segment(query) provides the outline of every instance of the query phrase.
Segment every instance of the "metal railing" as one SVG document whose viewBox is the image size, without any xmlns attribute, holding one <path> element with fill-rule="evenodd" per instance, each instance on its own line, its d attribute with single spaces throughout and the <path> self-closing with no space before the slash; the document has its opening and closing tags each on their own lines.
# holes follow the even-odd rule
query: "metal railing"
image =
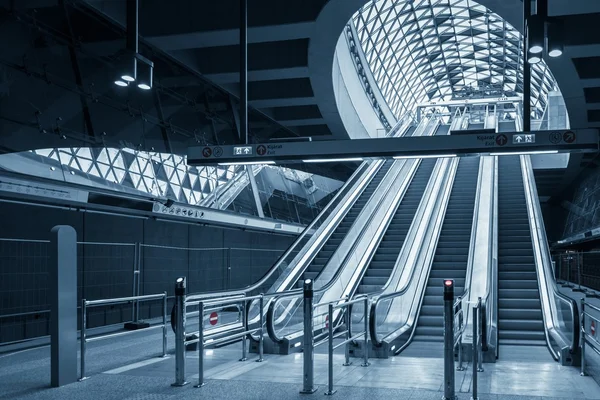
<svg viewBox="0 0 600 400">
<path fill-rule="evenodd" d="M 585 364 L 586 344 L 595 352 L 600 356 L 600 343 L 596 338 L 596 329 L 600 329 L 600 308 L 589 303 L 585 302 L 585 298 L 581 298 L 581 315 L 580 338 L 581 362 L 581 369 L 580 376 L 586 376 Z M 589 324 L 590 328 L 589 333 L 586 328 L 588 325 L 586 322 L 586 317 L 591 320 Z M 598 313 L 598 315 L 593 315 L 586 310 L 588 308 Z"/>
<path fill-rule="evenodd" d="M 81 348 L 80 361 L 80 380 L 86 379 L 86 355 L 87 343 L 136 333 L 161 328 L 162 330 L 162 357 L 166 357 L 167 351 L 167 295 L 165 291 L 163 294 L 158 294 L 117 298 L 88 301 L 82 298 L 81 305 L 81 331 L 80 344 Z M 126 331 L 91 337 L 87 338 L 87 309 L 91 307 L 95 307 L 138 302 L 153 301 L 155 300 L 162 300 L 163 306 L 162 324 L 147 327 L 131 331 Z"/>
<path fill-rule="evenodd" d="M 333 359 L 334 351 L 342 346 L 345 346 L 345 361 L 344 366 L 349 366 L 353 363 L 350 360 L 350 343 L 359 339 L 362 337 L 364 341 L 364 347 L 363 362 L 361 366 L 365 367 L 369 366 L 368 355 L 368 305 L 369 299 L 367 295 L 359 296 L 352 300 L 348 301 L 341 299 L 331 302 L 318 304 L 314 307 L 328 305 L 328 319 L 330 322 L 328 325 L 328 389 L 325 395 L 332 395 L 336 392 L 333 388 Z M 358 334 L 352 335 L 351 325 L 352 323 L 352 306 L 357 303 L 364 303 L 364 331 Z M 334 329 L 332 321 L 334 320 L 334 309 L 346 309 L 344 314 L 345 330 L 339 331 L 334 335 Z M 346 335 L 344 340 L 336 345 L 334 345 L 334 338 Z M 320 343 L 315 345 L 316 348 Z"/>
<path fill-rule="evenodd" d="M 174 320 L 176 365 L 174 386 L 183 386 L 189 384 L 185 379 L 185 352 L 187 346 L 197 344 L 199 356 L 198 367 L 198 383 L 194 387 L 201 387 L 205 385 L 204 374 L 204 351 L 210 348 L 240 340 L 242 341 L 242 357 L 238 360 L 247 361 L 247 349 L 246 342 L 248 337 L 253 334 L 258 334 L 259 348 L 259 356 L 257 362 L 263 362 L 263 347 L 264 325 L 263 315 L 264 295 L 248 296 L 241 294 L 225 297 L 211 298 L 204 295 L 186 296 L 185 289 L 185 278 L 177 278 L 175 289 L 176 296 Z M 228 324 L 225 329 L 215 329 L 206 331 L 204 325 L 204 318 L 207 313 L 212 313 L 230 306 L 237 307 L 241 316 L 240 321 Z M 259 304 L 259 322 L 257 327 L 249 328 L 247 315 L 249 303 L 256 300 Z M 186 318 L 197 315 L 199 319 L 199 327 L 197 331 L 187 333 Z M 198 307 L 197 311 L 187 312 L 190 307 Z M 231 329 L 231 325 L 237 325 L 237 328 Z"/>
<path fill-rule="evenodd" d="M 578 252 L 568 252 L 560 253 L 555 255 L 555 276 L 558 283 L 565 287 L 569 287 L 575 292 L 585 293 L 586 297 L 600 298 L 600 282 L 600 252 L 596 251 Z"/>
</svg>

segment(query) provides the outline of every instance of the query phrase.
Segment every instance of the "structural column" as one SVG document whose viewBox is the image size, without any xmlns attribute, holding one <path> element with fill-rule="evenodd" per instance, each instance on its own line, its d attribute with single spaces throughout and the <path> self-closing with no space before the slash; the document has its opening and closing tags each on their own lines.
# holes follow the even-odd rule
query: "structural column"
<svg viewBox="0 0 600 400">
<path fill-rule="evenodd" d="M 248 47 L 247 34 L 248 23 L 247 16 L 247 0 L 240 0 L 240 139 L 245 141 L 246 145 L 249 143 L 248 130 L 248 64 L 247 51 Z"/>
<path fill-rule="evenodd" d="M 523 0 L 523 52 L 524 56 L 523 63 L 524 72 L 523 79 L 523 130 L 527 132 L 531 131 L 531 66 L 528 61 L 528 24 L 527 20 L 531 15 L 531 0 Z"/>
<path fill-rule="evenodd" d="M 74 227 L 61 225 L 54 227 L 51 231 L 50 274 L 50 303 L 51 307 L 50 320 L 51 350 L 51 387 L 58 387 L 77 381 L 77 249 L 77 236 Z"/>
</svg>

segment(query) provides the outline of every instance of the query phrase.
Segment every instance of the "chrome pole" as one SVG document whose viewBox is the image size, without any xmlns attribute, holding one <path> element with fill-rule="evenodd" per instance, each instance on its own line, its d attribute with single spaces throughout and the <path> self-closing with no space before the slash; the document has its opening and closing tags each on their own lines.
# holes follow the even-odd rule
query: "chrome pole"
<svg viewBox="0 0 600 400">
<path fill-rule="evenodd" d="M 203 321 L 204 315 L 204 302 L 199 302 L 199 319 L 200 321 L 198 338 L 199 372 L 198 384 L 194 387 L 199 388 L 205 385 L 204 378 L 204 325 Z"/>
<path fill-rule="evenodd" d="M 176 366 L 176 381 L 171 386 L 183 386 L 189 383 L 185 379 L 185 341 L 186 337 L 185 332 L 185 318 L 186 312 L 185 305 L 186 283 L 186 277 L 181 277 L 176 280 L 175 290 L 176 310 L 176 327 L 175 334 L 176 338 L 175 342 Z M 202 316 L 200 316 L 200 327 L 202 327 Z"/>
<path fill-rule="evenodd" d="M 462 344 L 463 334 L 462 326 L 463 328 L 462 307 L 462 298 L 458 296 L 457 301 L 459 302 L 460 308 L 459 312 L 461 313 L 459 320 L 460 328 L 459 326 L 460 332 L 460 337 L 458 343 L 458 362 L 457 371 L 463 371 L 466 369 L 463 365 L 463 348 Z"/>
<path fill-rule="evenodd" d="M 314 385 L 314 342 L 313 319 L 313 282 L 310 278 L 304 281 L 303 291 L 304 290 L 303 310 L 304 324 L 303 347 L 303 389 L 299 392 L 302 394 L 313 394 L 317 389 Z"/>
<path fill-rule="evenodd" d="M 454 297 L 454 280 L 444 280 L 444 393 L 443 400 L 455 400 L 455 384 L 454 351 L 454 315 L 453 311 Z"/>
<path fill-rule="evenodd" d="M 478 372 L 484 372 L 482 364 L 483 355 L 482 352 L 483 328 L 483 315 L 482 298 L 478 296 L 478 301 L 477 305 L 478 311 L 478 334 L 477 338 L 478 338 L 477 342 L 478 362 Z"/>
<path fill-rule="evenodd" d="M 164 292 L 163 303 L 163 352 L 162 356 L 165 357 L 167 356 L 167 303 L 167 292 Z"/>
<path fill-rule="evenodd" d="M 85 364 L 86 342 L 87 338 L 86 329 L 86 323 L 87 317 L 86 319 L 87 308 L 86 299 L 82 299 L 81 304 L 81 323 L 80 346 L 80 370 L 81 368 L 80 375 L 80 381 L 86 379 L 85 374 Z"/>
<path fill-rule="evenodd" d="M 583 297 L 581 300 L 581 329 L 580 336 L 581 358 L 581 367 L 580 376 L 586 376 L 585 367 L 585 346 L 586 342 L 585 333 L 585 300 Z"/>
<path fill-rule="evenodd" d="M 473 327 L 472 360 L 473 375 L 472 380 L 472 399 L 477 400 L 477 390 L 478 390 L 477 386 L 478 380 L 477 376 L 478 370 L 478 351 L 477 347 L 478 337 L 478 306 L 474 306 L 472 310 L 473 314 Z"/>
<path fill-rule="evenodd" d="M 364 356 L 363 363 L 360 365 L 367 368 L 370 364 L 368 360 L 369 355 L 368 344 L 368 331 L 369 333 L 368 316 L 369 312 L 368 311 L 368 297 L 365 297 L 364 312 Z"/>
<path fill-rule="evenodd" d="M 247 327 L 246 303 L 245 299 L 241 303 L 242 321 L 242 328 L 244 332 L 248 330 Z M 242 357 L 238 360 L 241 361 L 246 361 L 247 359 L 247 347 L 246 338 L 244 335 L 242 338 Z"/>
<path fill-rule="evenodd" d="M 262 362 L 263 360 L 264 346 L 264 314 L 263 316 L 264 308 L 264 296 L 263 294 L 259 295 L 261 296 L 259 300 L 259 314 L 260 312 L 259 320 L 260 328 L 259 335 L 260 333 L 259 342 L 259 358 L 255 361 L 258 362 Z"/>
<path fill-rule="evenodd" d="M 343 366 L 349 366 L 353 364 L 350 360 L 350 344 L 349 340 L 351 336 L 351 331 L 350 327 L 351 321 L 351 306 L 348 306 L 345 311 L 344 316 L 344 320 L 346 327 L 346 336 L 345 334 L 346 343 L 344 347 L 345 349 L 345 361 Z M 331 321 L 332 315 L 329 315 L 329 321 Z"/>
<path fill-rule="evenodd" d="M 336 392 L 333 388 L 333 355 L 334 351 L 333 330 L 333 305 L 331 302 L 328 307 L 328 330 L 329 338 L 328 342 L 329 346 L 328 353 L 328 390 L 324 395 L 332 395 Z"/>
</svg>

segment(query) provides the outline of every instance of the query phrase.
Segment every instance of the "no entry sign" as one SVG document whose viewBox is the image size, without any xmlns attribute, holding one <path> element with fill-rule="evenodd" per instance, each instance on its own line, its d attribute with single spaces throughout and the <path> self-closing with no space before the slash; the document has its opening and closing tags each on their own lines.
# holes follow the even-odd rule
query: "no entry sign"
<svg viewBox="0 0 600 400">
<path fill-rule="evenodd" d="M 209 317 L 209 323 L 214 326 L 215 325 L 218 323 L 218 316 L 217 312 L 212 312 Z"/>
</svg>

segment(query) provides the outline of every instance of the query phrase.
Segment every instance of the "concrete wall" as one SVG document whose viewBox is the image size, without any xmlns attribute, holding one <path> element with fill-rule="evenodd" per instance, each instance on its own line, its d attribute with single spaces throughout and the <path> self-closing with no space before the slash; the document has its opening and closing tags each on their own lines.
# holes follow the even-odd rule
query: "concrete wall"
<svg viewBox="0 0 600 400">
<path fill-rule="evenodd" d="M 89 300 L 132 295 L 135 246 L 126 244 L 142 243 L 150 246 L 142 246 L 140 262 L 141 274 L 141 294 L 160 293 L 166 291 L 172 296 L 175 279 L 180 276 L 188 276 L 190 292 L 212 291 L 246 286 L 258 280 L 291 243 L 294 238 L 289 236 L 157 221 L 152 219 L 131 218 L 4 203 L 0 206 L 1 238 L 39 240 L 49 240 L 51 227 L 60 224 L 68 224 L 75 228 L 80 242 L 114 243 L 78 245 L 78 275 L 79 299 L 83 297 Z M 48 327 L 47 315 L 39 311 L 48 310 L 48 279 L 49 245 L 44 242 L 20 242 L 0 240 L 0 316 L 12 314 L 33 313 L 25 317 L 0 318 L 0 343 L 46 335 Z M 89 327 L 119 323 L 130 320 L 132 308 L 118 306 L 96 309 L 90 313 Z M 157 316 L 160 312 L 160 304 L 149 304 L 141 308 L 142 317 Z M 186 250 L 189 248 L 211 248 L 208 250 Z M 179 247 L 183 249 L 166 248 L 165 246 Z"/>
</svg>

